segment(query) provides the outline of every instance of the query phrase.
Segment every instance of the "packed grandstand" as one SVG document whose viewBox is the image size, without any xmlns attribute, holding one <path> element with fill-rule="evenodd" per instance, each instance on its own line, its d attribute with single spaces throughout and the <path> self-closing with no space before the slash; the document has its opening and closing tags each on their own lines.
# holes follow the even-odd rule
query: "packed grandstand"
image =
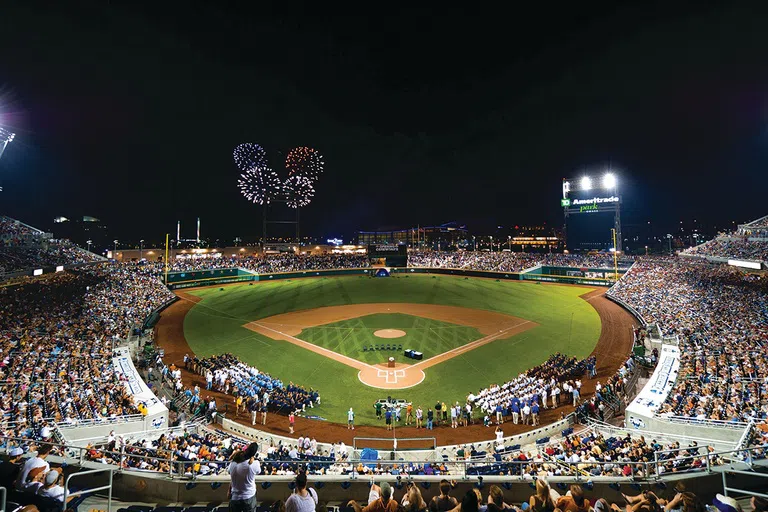
<svg viewBox="0 0 768 512">
<path fill-rule="evenodd" d="M 566 476 L 636 478 L 702 470 L 737 460 L 760 461 L 766 457 L 768 429 L 768 279 L 721 263 L 697 259 L 644 257 L 621 262 L 628 270 L 607 294 L 633 310 L 645 324 L 679 340 L 680 370 L 673 388 L 657 411 L 658 417 L 724 421 L 745 426 L 740 442 L 703 444 L 675 434 L 634 432 L 602 423 L 606 406 L 631 402 L 624 387 L 636 369 L 632 358 L 577 409 L 578 417 L 555 432 L 523 441 L 507 438 L 448 447 L 429 460 L 363 463 L 354 449 L 334 440 L 258 435 L 262 475 L 294 475 L 305 470 L 312 475 L 515 476 L 525 479 Z M 254 440 L 217 425 L 217 404 L 203 390 L 183 385 L 180 368 L 164 362 L 161 354 L 151 362 L 146 384 L 172 412 L 168 428 L 102 436 L 77 447 L 67 446 L 65 429 L 86 425 L 119 425 L 123 419 L 146 414 L 146 405 L 132 397 L 130 378 L 114 366 L 114 349 L 131 337 L 151 313 L 175 298 L 162 282 L 163 264 L 108 262 L 67 242 L 53 240 L 44 233 L 12 219 L 0 218 L 0 273 L 12 278 L 0 290 L 0 408 L 2 412 L 2 447 L 8 453 L 31 453 L 41 446 L 55 446 L 51 453 L 131 470 L 190 477 L 223 475 L 233 455 Z M 468 390 L 467 405 L 478 420 L 493 425 L 497 414 L 508 420 L 525 408 L 553 407 L 562 398 L 569 402 L 596 363 L 554 354 L 546 362 L 502 384 L 478 391 Z M 202 376 L 218 391 L 244 399 L 243 409 L 302 412 L 319 402 L 322 391 L 283 382 L 278 375 L 267 375 L 227 353 L 205 358 L 190 357 L 184 369 Z M 409 266 L 508 272 L 517 272 L 539 265 L 613 268 L 612 256 L 467 252 L 427 252 L 409 254 Z M 171 271 L 238 267 L 257 273 L 368 267 L 369 261 L 362 255 L 276 256 L 173 261 Z M 766 261 L 767 216 L 730 234 L 692 249 L 687 254 Z M 19 277 L 14 273 L 41 266 L 66 266 L 66 270 L 35 277 Z M 21 494 L 36 487 L 23 479 L 15 486 Z M 723 455 L 724 446 L 743 450 Z M 508 400 L 514 395 L 523 399 L 516 404 Z"/>
</svg>

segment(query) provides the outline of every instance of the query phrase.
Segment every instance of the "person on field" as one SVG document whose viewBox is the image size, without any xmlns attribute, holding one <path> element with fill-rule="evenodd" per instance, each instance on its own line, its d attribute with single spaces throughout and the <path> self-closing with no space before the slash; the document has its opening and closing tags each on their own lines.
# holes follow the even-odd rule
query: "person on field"
<svg viewBox="0 0 768 512">
<path fill-rule="evenodd" d="M 350 407 L 348 413 L 347 412 L 348 420 L 348 429 L 354 430 L 354 412 L 352 407 Z"/>
</svg>

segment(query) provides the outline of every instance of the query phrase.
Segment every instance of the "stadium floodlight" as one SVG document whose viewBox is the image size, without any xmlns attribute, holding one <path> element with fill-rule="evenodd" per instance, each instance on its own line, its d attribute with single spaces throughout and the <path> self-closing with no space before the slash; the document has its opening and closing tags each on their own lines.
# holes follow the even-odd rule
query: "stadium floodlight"
<svg viewBox="0 0 768 512">
<path fill-rule="evenodd" d="M 612 189 L 616 187 L 617 183 L 616 177 L 613 173 L 609 172 L 604 175 L 602 180 L 603 188 L 608 189 Z"/>
<path fill-rule="evenodd" d="M 586 176 L 585 175 L 582 179 L 581 177 L 580 185 L 582 190 L 590 190 L 592 187 L 592 181 L 590 177 Z"/>
<path fill-rule="evenodd" d="M 0 127 L 0 157 L 1 157 L 8 143 L 12 142 L 15 137 L 15 133 L 9 131 L 1 126 Z"/>
</svg>

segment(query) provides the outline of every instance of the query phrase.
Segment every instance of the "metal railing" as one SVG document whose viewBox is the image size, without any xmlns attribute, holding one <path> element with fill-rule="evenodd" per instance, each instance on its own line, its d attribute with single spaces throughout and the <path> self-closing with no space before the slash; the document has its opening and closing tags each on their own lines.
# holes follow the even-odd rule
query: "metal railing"
<svg viewBox="0 0 768 512">
<path fill-rule="evenodd" d="M 140 414 L 134 414 L 130 415 L 126 415 L 114 417 L 82 419 L 78 420 L 74 420 L 70 423 L 66 422 L 61 422 L 55 424 L 60 429 L 71 429 L 97 425 L 116 424 L 144 421 L 144 415 Z"/>
<path fill-rule="evenodd" d="M 729 496 L 729 491 L 735 492 L 741 494 L 756 497 L 760 497 L 768 499 L 768 494 L 756 492 L 728 486 L 727 483 L 727 475 L 732 474 L 762 478 L 768 480 L 768 476 L 768 475 L 749 471 L 733 470 L 722 471 L 723 493 L 725 496 Z M 767 480 L 762 489 L 768 489 L 768 482 Z"/>
<path fill-rule="evenodd" d="M 630 462 L 620 461 L 569 461 L 541 453 L 538 458 L 529 460 L 502 460 L 518 451 L 510 451 L 502 454 L 488 453 L 482 458 L 469 458 L 465 460 L 434 461 L 424 460 L 419 461 L 347 460 L 319 460 L 305 459 L 276 460 L 262 459 L 262 464 L 280 467 L 286 465 L 293 468 L 307 467 L 314 476 L 325 475 L 337 480 L 356 479 L 367 474 L 359 471 L 360 467 L 376 468 L 394 478 L 398 476 L 413 478 L 446 475 L 467 480 L 478 477 L 495 476 L 524 480 L 547 465 L 557 466 L 561 471 L 561 475 L 572 480 L 593 479 L 609 480 L 613 479 L 626 480 L 631 478 L 652 481 L 666 473 L 659 468 L 669 462 L 702 459 L 702 465 L 675 472 L 710 473 L 718 466 L 712 462 L 719 460 L 724 464 L 737 462 L 751 465 L 751 452 L 758 450 L 766 451 L 767 445 L 742 449 L 691 455 L 676 455 L 673 459 L 663 455 L 691 450 L 687 448 L 655 451 L 653 461 Z M 101 457 L 92 462 L 101 463 L 107 455 L 118 462 L 106 460 L 110 467 L 96 471 L 148 473 L 173 479 L 196 479 L 201 478 L 225 481 L 229 478 L 225 472 L 226 462 L 219 462 L 216 469 L 201 472 L 197 466 L 207 461 L 183 461 L 159 456 L 133 454 L 122 448 L 118 451 L 98 450 Z M 47 443 L 62 450 L 65 459 L 77 459 L 81 468 L 86 466 L 86 454 L 91 448 L 53 443 Z M 12 446 L 30 443 L 29 439 L 0 436 L 5 442 L 5 449 L 9 450 Z M 142 460 L 151 462 L 152 467 L 168 467 L 162 471 L 154 469 L 143 470 L 137 467 Z M 624 476 L 620 471 L 625 464 L 632 466 L 632 476 Z M 276 476 L 259 476 L 260 480 L 281 480 Z M 699 450 L 709 450 L 705 445 Z M 103 490 L 107 487 L 87 491 Z M 90 474 L 82 471 L 77 474 Z"/>
<path fill-rule="evenodd" d="M 113 480 L 114 468 L 105 468 L 103 469 L 98 469 L 79 471 L 79 472 L 68 475 L 65 481 L 62 508 L 62 512 L 65 512 L 67 508 L 69 498 L 92 493 L 97 491 L 108 490 L 108 501 L 107 510 L 111 511 Z M 107 472 L 109 481 L 108 485 L 72 492 L 69 489 L 69 484 L 72 479 L 103 472 Z"/>
<path fill-rule="evenodd" d="M 746 422 L 722 420 L 704 419 L 699 419 L 692 417 L 658 414 L 658 413 L 653 416 L 659 420 L 667 421 L 671 423 L 687 424 L 692 425 L 712 427 L 736 429 L 744 429 L 750 424 Z"/>
</svg>

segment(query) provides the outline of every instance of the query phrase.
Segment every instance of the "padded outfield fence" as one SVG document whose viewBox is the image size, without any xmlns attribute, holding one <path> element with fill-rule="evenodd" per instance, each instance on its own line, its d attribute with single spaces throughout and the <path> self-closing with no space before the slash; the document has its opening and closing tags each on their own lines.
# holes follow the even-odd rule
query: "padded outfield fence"
<svg viewBox="0 0 768 512">
<path fill-rule="evenodd" d="M 546 267 L 538 266 L 519 272 L 503 272 L 461 269 L 421 267 L 394 267 L 389 269 L 393 277 L 406 276 L 410 274 L 428 274 L 486 278 L 501 280 L 549 282 L 593 286 L 612 286 L 615 282 L 613 269 L 599 268 L 580 269 L 573 267 Z M 253 273 L 241 268 L 235 268 L 178 272 L 169 272 L 167 286 L 172 290 L 243 282 L 266 281 L 315 277 L 350 276 L 368 276 L 377 269 L 370 267 L 368 268 L 354 268 L 298 271 L 264 274 Z M 586 277 L 590 274 L 610 277 Z M 620 277 L 627 269 L 619 269 Z M 585 275 L 571 275 L 580 273 Z"/>
</svg>

